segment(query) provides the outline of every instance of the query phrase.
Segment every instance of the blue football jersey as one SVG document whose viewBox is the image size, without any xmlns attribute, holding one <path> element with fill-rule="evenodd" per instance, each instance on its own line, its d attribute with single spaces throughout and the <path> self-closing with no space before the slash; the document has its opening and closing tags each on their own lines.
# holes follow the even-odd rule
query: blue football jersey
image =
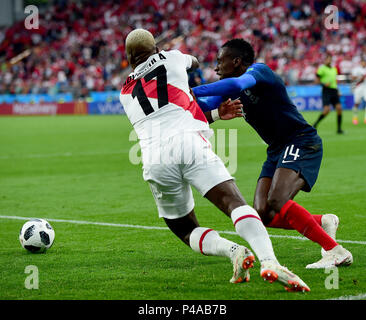
<svg viewBox="0 0 366 320">
<path fill-rule="evenodd" d="M 316 130 L 309 124 L 308 124 L 289 97 L 287 93 L 285 85 L 281 78 L 266 65 L 262 63 L 255 63 L 248 68 L 246 73 L 254 77 L 257 83 L 252 87 L 241 91 L 240 96 L 240 100 L 242 101 L 245 120 L 252 126 L 266 143 L 272 148 L 280 147 L 294 136 L 305 133 L 311 133 L 316 134 Z"/>
</svg>

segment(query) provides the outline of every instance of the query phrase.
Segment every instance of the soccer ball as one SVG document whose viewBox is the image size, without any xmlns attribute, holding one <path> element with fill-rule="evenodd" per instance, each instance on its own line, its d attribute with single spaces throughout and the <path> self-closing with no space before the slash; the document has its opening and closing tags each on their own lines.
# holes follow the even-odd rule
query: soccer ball
<svg viewBox="0 0 366 320">
<path fill-rule="evenodd" d="M 55 238 L 55 234 L 54 230 L 51 226 L 46 220 L 42 219 L 33 219 L 26 222 L 22 227 L 20 231 L 19 238 L 21 244 L 23 248 L 33 253 L 44 252 L 51 247 L 53 243 Z"/>
</svg>

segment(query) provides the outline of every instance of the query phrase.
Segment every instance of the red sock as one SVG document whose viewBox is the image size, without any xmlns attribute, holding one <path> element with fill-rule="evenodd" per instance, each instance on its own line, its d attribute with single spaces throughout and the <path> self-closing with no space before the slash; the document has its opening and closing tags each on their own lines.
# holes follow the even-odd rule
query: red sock
<svg viewBox="0 0 366 320">
<path fill-rule="evenodd" d="M 293 230 L 293 228 L 288 222 L 285 218 L 278 213 L 276 213 L 274 217 L 270 223 L 266 225 L 266 227 L 277 228 Z"/>
<path fill-rule="evenodd" d="M 313 217 L 320 226 L 322 225 L 322 224 L 321 220 L 323 215 L 312 215 Z"/>
<path fill-rule="evenodd" d="M 266 225 L 266 227 L 277 228 L 293 230 L 294 229 L 289 223 L 286 218 L 281 215 L 280 213 L 276 213 L 274 217 L 270 223 Z M 321 224 L 322 215 L 312 215 L 312 216 L 319 225 L 320 227 L 322 223 Z"/>
<path fill-rule="evenodd" d="M 326 250 L 330 250 L 338 244 L 322 229 L 317 221 L 319 221 L 319 217 L 315 218 L 305 209 L 294 201 L 289 200 L 282 208 L 279 214 L 281 216 L 288 221 L 289 225 L 309 239 L 317 243 Z"/>
</svg>

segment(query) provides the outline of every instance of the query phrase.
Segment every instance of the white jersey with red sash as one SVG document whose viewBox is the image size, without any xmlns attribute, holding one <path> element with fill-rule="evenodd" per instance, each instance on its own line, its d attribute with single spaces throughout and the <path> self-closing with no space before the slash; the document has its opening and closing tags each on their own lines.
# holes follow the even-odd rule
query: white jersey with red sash
<svg viewBox="0 0 366 320">
<path fill-rule="evenodd" d="M 142 151 L 146 148 L 151 148 L 167 138 L 180 133 L 190 131 L 197 131 L 203 133 L 207 139 L 212 135 L 212 131 L 209 127 L 206 117 L 190 93 L 188 82 L 187 70 L 191 67 L 192 61 L 191 57 L 182 53 L 176 49 L 169 51 L 162 51 L 151 56 L 143 63 L 137 66 L 133 73 L 129 75 L 120 93 L 120 101 L 123 106 L 125 111 L 139 138 Z"/>
</svg>

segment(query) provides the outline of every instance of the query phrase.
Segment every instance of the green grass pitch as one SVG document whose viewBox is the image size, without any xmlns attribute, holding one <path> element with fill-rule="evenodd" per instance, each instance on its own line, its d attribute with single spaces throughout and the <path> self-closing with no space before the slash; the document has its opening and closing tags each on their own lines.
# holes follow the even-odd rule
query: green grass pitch
<svg viewBox="0 0 366 320">
<path fill-rule="evenodd" d="M 299 234 L 295 231 L 268 229 L 279 261 L 300 276 L 312 288 L 310 293 L 288 293 L 281 286 L 264 282 L 259 275 L 259 262 L 252 270 L 249 284 L 230 285 L 232 266 L 227 258 L 201 256 L 185 246 L 168 230 L 132 228 L 124 225 L 166 227 L 159 217 L 150 190 L 142 178 L 141 165 L 131 164 L 128 153 L 133 152 L 136 142 L 129 139 L 132 127 L 124 116 L 0 117 L 0 299 L 74 299 L 173 300 L 202 299 L 207 300 L 328 299 L 348 296 L 366 298 L 366 267 L 366 125 L 361 123 L 357 126 L 351 125 L 351 112 L 344 112 L 344 136 L 336 135 L 336 120 L 334 111 L 318 127 L 324 144 L 324 156 L 319 178 L 312 192 L 299 194 L 295 200 L 314 214 L 333 213 L 340 217 L 340 227 L 336 237 L 354 254 L 354 264 L 346 268 L 338 268 L 338 277 L 331 271 L 305 269 L 306 265 L 320 259 L 320 248 L 317 244 L 297 238 Z M 252 129 L 241 119 L 213 123 L 213 129 L 237 129 L 237 170 L 234 175 L 238 185 L 248 203 L 252 204 L 256 181 L 265 157 L 266 147 Z M 25 221 L 14 217 L 37 217 L 50 219 L 57 235 L 53 246 L 46 254 L 31 254 L 22 249 L 18 240 L 18 232 Z M 221 231 L 234 231 L 231 221 L 194 190 L 197 217 L 202 225 Z M 34 290 L 25 289 L 25 268 L 29 265 L 37 266 L 39 274 L 39 288 Z M 226 233 L 222 235 L 238 243 L 246 243 L 234 234 Z M 314 121 L 318 113 L 309 112 L 303 114 L 309 122 Z M 74 221 L 89 222 L 80 225 Z M 89 224 L 97 221 L 106 224 Z"/>
</svg>

